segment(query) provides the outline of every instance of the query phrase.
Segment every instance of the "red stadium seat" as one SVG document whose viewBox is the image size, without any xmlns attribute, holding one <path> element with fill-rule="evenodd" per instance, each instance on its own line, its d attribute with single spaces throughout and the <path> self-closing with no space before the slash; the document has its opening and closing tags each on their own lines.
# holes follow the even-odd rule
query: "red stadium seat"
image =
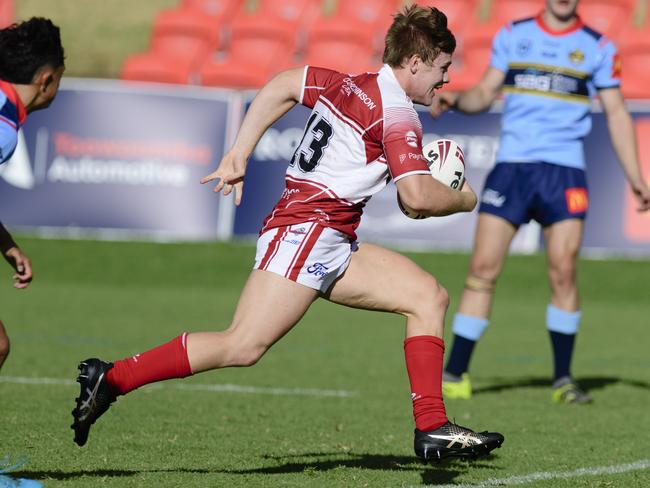
<svg viewBox="0 0 650 488">
<path fill-rule="evenodd" d="M 212 59 L 204 63 L 200 71 L 200 79 L 202 85 L 247 88 L 255 88 L 260 86 L 270 79 L 277 72 L 288 67 L 292 62 L 295 45 L 295 37 L 283 22 L 268 23 L 258 19 L 250 20 L 239 25 L 232 33 L 231 45 L 224 59 Z"/>
<path fill-rule="evenodd" d="M 10 25 L 15 22 L 14 1 L 12 0 L 0 0 L 0 28 L 4 28 Z"/>
<path fill-rule="evenodd" d="M 154 22 L 152 38 L 168 36 L 194 38 L 199 39 L 206 43 L 212 50 L 216 50 L 219 46 L 222 29 L 220 20 L 193 10 L 187 9 L 175 9 L 161 11 Z"/>
<path fill-rule="evenodd" d="M 584 23 L 595 30 L 612 38 L 616 39 L 621 32 L 627 25 L 631 26 L 632 22 L 632 16 L 635 6 L 635 0 L 582 0 L 579 5 L 578 11 Z"/>
<path fill-rule="evenodd" d="M 222 22 L 228 22 L 231 18 L 241 6 L 244 0 L 182 0 L 181 4 L 181 8 L 195 11 L 214 18 L 218 18 Z"/>
<path fill-rule="evenodd" d="M 539 0 L 498 0 L 492 2 L 489 18 L 491 22 L 495 22 L 500 25 L 506 24 L 511 21 L 535 16 L 543 10 L 544 6 L 544 2 Z"/>
<path fill-rule="evenodd" d="M 617 44 L 621 58 L 622 76 L 622 90 L 624 95 L 629 98 L 650 98 L 650 74 L 647 67 L 650 66 L 650 24 L 646 24 L 643 28 L 639 29 L 633 28 L 626 29 L 621 36 Z"/>
<path fill-rule="evenodd" d="M 392 20 L 392 16 L 400 7 L 402 2 L 398 0 L 386 0 L 379 2 L 376 0 L 357 0 L 353 1 L 345 0 L 338 0 L 333 16 L 337 17 L 350 19 L 360 23 L 371 25 L 390 25 Z"/>
<path fill-rule="evenodd" d="M 321 0 L 258 0 L 257 8 L 250 12 L 240 11 L 237 16 L 237 21 L 244 17 L 256 17 L 268 19 L 266 21 L 280 19 L 291 24 L 296 25 L 313 15 L 318 15 L 321 5 Z"/>
<path fill-rule="evenodd" d="M 381 66 L 381 62 L 375 58 L 373 50 L 366 44 L 348 40 L 332 39 L 322 39 L 320 40 L 312 41 L 308 44 L 305 59 L 305 64 L 333 69 L 345 73 L 360 73 L 368 71 L 377 71 Z"/>
<path fill-rule="evenodd" d="M 130 57 L 124 65 L 121 78 L 126 79 L 135 79 L 147 81 L 156 81 L 172 83 L 192 83 L 199 68 L 204 61 L 213 51 L 214 46 L 209 39 L 189 35 L 159 34 L 152 38 L 150 50 L 148 52 Z"/>
<path fill-rule="evenodd" d="M 330 17 L 325 17 L 319 21 L 322 28 L 329 23 L 331 31 L 335 31 L 337 25 L 341 27 L 348 28 L 355 25 L 358 30 L 368 37 L 376 53 L 383 51 L 385 34 L 387 30 L 392 22 L 392 17 L 399 8 L 402 2 L 398 0 L 386 0 L 379 2 L 375 0 L 339 0 L 333 13 Z M 312 33 L 310 28 L 310 37 Z"/>
<path fill-rule="evenodd" d="M 469 24 L 473 23 L 471 21 L 477 18 L 477 14 L 476 10 L 477 4 L 476 0 L 427 0 L 419 5 L 436 7 L 446 15 L 449 27 L 458 38 Z"/>
<path fill-rule="evenodd" d="M 204 64 L 200 71 L 200 83 L 205 86 L 212 86 L 228 88 L 259 88 L 265 84 L 272 76 L 271 72 L 266 68 L 234 61 L 217 62 L 210 60 Z"/>
<path fill-rule="evenodd" d="M 128 57 L 123 66 L 120 78 L 124 80 L 133 80 L 165 83 L 186 84 L 192 81 L 192 67 L 190 63 L 185 63 L 177 58 L 171 58 L 161 54 L 149 52 L 149 53 L 135 55 Z"/>
<path fill-rule="evenodd" d="M 240 10 L 232 21 L 231 27 L 232 39 L 241 38 L 242 36 L 253 37 L 255 30 L 259 31 L 259 36 L 267 38 L 274 37 L 282 42 L 287 38 L 291 39 L 291 48 L 295 52 L 304 40 L 304 32 L 319 13 L 320 0 L 259 0 L 258 7 L 252 11 Z"/>
<path fill-rule="evenodd" d="M 458 55 L 454 56 L 452 65 L 450 71 L 450 81 L 448 88 L 452 90 L 461 90 L 469 88 L 479 81 L 489 64 L 492 50 L 492 41 L 496 33 L 495 29 L 499 26 L 495 23 L 488 23 L 486 24 L 479 24 L 467 30 L 460 49 Z"/>
</svg>

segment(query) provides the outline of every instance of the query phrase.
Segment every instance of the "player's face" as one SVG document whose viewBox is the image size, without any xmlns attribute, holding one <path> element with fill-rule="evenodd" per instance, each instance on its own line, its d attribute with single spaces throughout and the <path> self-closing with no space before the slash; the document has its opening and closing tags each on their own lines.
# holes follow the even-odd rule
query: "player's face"
<svg viewBox="0 0 650 488">
<path fill-rule="evenodd" d="M 548 12 L 549 12 L 559 20 L 564 21 L 570 20 L 571 18 L 575 16 L 577 7 L 579 0 L 546 0 L 546 8 Z"/>
<path fill-rule="evenodd" d="M 409 95 L 413 102 L 424 105 L 430 105 L 435 95 L 435 91 L 439 89 L 445 84 L 449 82 L 448 70 L 451 64 L 451 54 L 442 52 L 431 63 L 425 63 L 421 61 L 417 64 L 417 69 L 413 76 L 413 81 L 411 93 Z"/>
</svg>

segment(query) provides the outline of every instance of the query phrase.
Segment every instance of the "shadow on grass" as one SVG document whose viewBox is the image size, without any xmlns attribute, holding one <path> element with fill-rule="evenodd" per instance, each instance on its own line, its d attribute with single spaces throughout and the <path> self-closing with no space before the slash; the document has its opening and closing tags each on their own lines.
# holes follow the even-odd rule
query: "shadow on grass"
<svg viewBox="0 0 650 488">
<path fill-rule="evenodd" d="M 267 455 L 262 458 L 279 463 L 278 465 L 246 469 L 204 469 L 184 468 L 129 470 L 105 469 L 66 471 L 17 471 L 10 474 L 15 478 L 25 478 L 44 481 L 50 479 L 62 481 L 85 477 L 107 478 L 120 478 L 140 475 L 144 473 L 184 473 L 207 474 L 250 475 L 254 474 L 273 475 L 304 473 L 316 473 L 345 468 L 401 472 L 420 472 L 423 485 L 451 483 L 455 478 L 471 469 L 496 469 L 489 457 L 476 461 L 448 461 L 437 464 L 424 464 L 418 461 L 412 456 L 399 456 L 368 454 L 357 454 L 334 452 L 332 453 L 308 453 L 280 456 Z M 293 460 L 297 458 L 303 461 Z"/>
<path fill-rule="evenodd" d="M 550 388 L 551 382 L 549 377 L 504 378 L 494 377 L 496 378 L 485 378 L 481 381 L 492 383 L 488 386 L 473 388 L 473 393 L 477 394 L 495 392 L 499 392 L 512 389 L 523 388 Z M 636 388 L 650 390 L 650 383 L 638 380 L 619 378 L 620 377 L 595 376 L 593 377 L 576 377 L 577 382 L 585 391 L 592 391 L 602 389 L 615 384 L 621 384 Z"/>
<path fill-rule="evenodd" d="M 205 469 L 177 468 L 173 469 L 155 469 L 133 470 L 105 469 L 66 471 L 50 470 L 52 471 L 17 471 L 9 473 L 12 478 L 25 478 L 42 481 L 49 479 L 53 479 L 61 481 L 74 479 L 84 477 L 97 477 L 120 478 L 139 475 L 143 473 L 191 473 L 204 474 L 213 473 L 216 471 Z"/>
<path fill-rule="evenodd" d="M 446 461 L 439 464 L 425 464 L 420 462 L 412 456 L 399 456 L 368 454 L 314 453 L 304 453 L 291 456 L 265 456 L 265 458 L 285 462 L 277 466 L 221 471 L 225 473 L 246 475 L 255 474 L 288 474 L 306 472 L 319 472 L 345 468 L 362 469 L 401 472 L 420 472 L 423 484 L 444 484 L 452 482 L 455 478 L 471 469 L 482 469 L 487 468 L 494 471 L 495 467 L 489 458 L 476 461 Z M 304 461 L 291 461 L 292 458 L 308 459 Z M 334 457 L 337 459 L 326 459 Z"/>
</svg>

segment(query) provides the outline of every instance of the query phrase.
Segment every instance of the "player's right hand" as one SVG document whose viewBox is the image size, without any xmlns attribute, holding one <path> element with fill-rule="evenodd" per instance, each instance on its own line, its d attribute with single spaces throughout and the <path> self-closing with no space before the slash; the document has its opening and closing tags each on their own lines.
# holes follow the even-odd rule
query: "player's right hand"
<svg viewBox="0 0 650 488">
<path fill-rule="evenodd" d="M 473 210 L 478 202 L 478 198 L 476 194 L 473 189 L 468 182 L 467 179 L 464 179 L 460 189 L 460 191 L 464 193 L 468 193 L 468 203 L 469 211 Z"/>
<path fill-rule="evenodd" d="M 13 275 L 14 283 L 14 287 L 18 289 L 23 289 L 27 287 L 32 280 L 33 276 L 30 259 L 17 247 L 12 247 L 5 252 L 4 257 L 15 270 L 15 274 Z"/>
<path fill-rule="evenodd" d="M 450 109 L 456 105 L 460 92 L 448 91 L 441 91 L 436 94 L 431 105 L 429 109 L 430 115 L 435 118 L 439 117 L 442 113 Z"/>
<path fill-rule="evenodd" d="M 223 195 L 227 197 L 234 189 L 235 195 L 235 205 L 239 205 L 241 201 L 243 189 L 243 181 L 247 163 L 247 158 L 241 154 L 231 149 L 229 152 L 224 155 L 217 169 L 212 173 L 201 179 L 199 183 L 204 184 L 217 179 L 219 180 L 213 191 L 218 192 L 223 191 Z"/>
</svg>

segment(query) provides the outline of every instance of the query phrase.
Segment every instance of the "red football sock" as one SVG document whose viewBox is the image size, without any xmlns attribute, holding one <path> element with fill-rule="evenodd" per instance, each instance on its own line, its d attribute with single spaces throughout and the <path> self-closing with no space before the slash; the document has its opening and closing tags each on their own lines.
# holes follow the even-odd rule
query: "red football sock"
<svg viewBox="0 0 650 488">
<path fill-rule="evenodd" d="M 192 374 L 187 353 L 187 332 L 169 342 L 150 350 L 132 357 L 116 361 L 107 374 L 107 382 L 115 389 L 118 394 L 123 395 L 141 386 L 158 381 L 175 378 L 183 378 Z"/>
<path fill-rule="evenodd" d="M 411 388 L 413 404 L 413 410 L 417 429 L 425 432 L 436 429 L 448 421 L 442 397 L 442 377 L 444 346 L 443 340 L 434 336 L 416 336 L 404 340 L 404 347 L 406 363 Z"/>
</svg>

